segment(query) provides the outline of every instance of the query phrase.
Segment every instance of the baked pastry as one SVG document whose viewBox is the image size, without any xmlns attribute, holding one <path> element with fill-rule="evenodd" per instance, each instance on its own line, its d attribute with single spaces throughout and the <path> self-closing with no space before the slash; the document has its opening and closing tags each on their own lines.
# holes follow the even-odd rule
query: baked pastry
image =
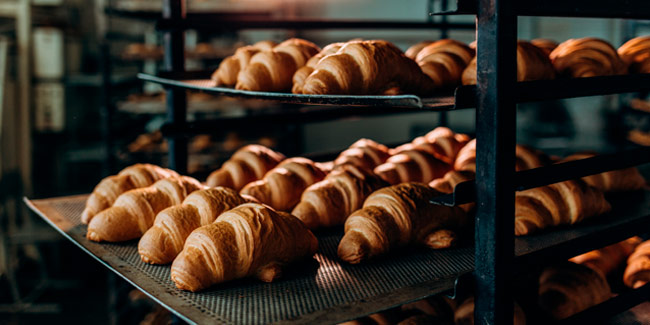
<svg viewBox="0 0 650 325">
<path fill-rule="evenodd" d="M 606 277 L 620 266 L 630 255 L 641 242 L 643 240 L 639 237 L 632 237 L 624 241 L 582 254 L 572 258 L 569 261 L 589 267 Z"/>
<path fill-rule="evenodd" d="M 363 204 L 363 208 L 352 213 L 345 222 L 344 235 L 338 247 L 338 256 L 343 260 L 349 263 L 356 264 L 369 258 L 384 254 L 392 249 L 413 244 L 425 245 L 431 248 L 438 249 L 451 247 L 457 240 L 456 232 L 470 223 L 470 218 L 461 208 L 432 205 L 428 201 L 440 193 L 424 184 L 416 183 L 404 183 L 378 190 L 371 194 Z"/>
<path fill-rule="evenodd" d="M 429 186 L 442 193 L 449 194 L 453 193 L 455 188 L 458 184 L 466 181 L 470 181 L 475 179 L 475 173 L 468 171 L 459 171 L 451 170 L 445 174 L 442 178 L 435 179 L 429 183 Z M 476 203 L 469 203 L 460 205 L 458 206 L 469 213 L 474 209 Z"/>
<path fill-rule="evenodd" d="M 138 246 L 138 251 L 144 263 L 157 264 L 170 264 L 182 249 L 186 239 L 196 228 L 213 223 L 220 214 L 242 204 L 251 201 L 241 196 L 234 190 L 222 186 L 196 191 L 187 196 L 180 205 L 174 205 L 163 210 L 156 215 L 153 226 L 146 231 L 140 240 Z"/>
<path fill-rule="evenodd" d="M 644 177 L 639 172 L 636 167 L 626 168 L 627 169 L 616 170 L 598 174 L 587 176 L 582 178 L 586 183 L 599 189 L 605 192 L 615 192 L 639 190 L 644 188 L 646 184 Z M 580 160 L 596 156 L 594 153 L 577 153 L 564 158 L 561 162 Z"/>
<path fill-rule="evenodd" d="M 304 83 L 307 78 L 314 70 L 320 60 L 324 57 L 328 55 L 336 53 L 345 43 L 341 42 L 333 43 L 326 46 L 317 54 L 310 58 L 305 65 L 297 70 L 292 79 L 293 83 L 292 92 L 297 94 L 301 94 Z"/>
<path fill-rule="evenodd" d="M 552 318 L 558 320 L 563 319 L 605 301 L 610 298 L 612 294 L 609 285 L 603 275 L 585 266 L 567 262 L 561 264 L 547 267 L 542 272 L 539 278 L 538 301 L 540 308 Z"/>
<path fill-rule="evenodd" d="M 135 164 L 124 169 L 116 175 L 106 177 L 96 186 L 86 202 L 86 205 L 81 217 L 82 223 L 87 224 L 96 214 L 105 209 L 110 207 L 121 194 L 132 189 L 150 186 L 158 180 L 179 175 L 174 171 L 149 164 Z"/>
<path fill-rule="evenodd" d="M 405 56 L 413 60 L 415 60 L 419 52 L 428 45 L 435 42 L 436 41 L 426 40 L 417 43 L 408 48 L 405 52 Z"/>
<path fill-rule="evenodd" d="M 240 278 L 254 276 L 263 281 L 270 282 L 280 277 L 283 267 L 290 262 L 314 255 L 318 247 L 318 242 L 315 236 L 296 218 L 287 213 L 279 212 L 260 204 L 246 203 L 221 214 L 214 223 L 199 228 L 193 231 L 186 241 L 183 249 L 173 263 L 171 269 L 171 277 L 179 289 L 196 292 L 216 284 Z"/>
<path fill-rule="evenodd" d="M 517 81 L 547 80 L 555 78 L 555 71 L 548 56 L 543 50 L 528 42 L 519 40 L 517 44 Z M 475 57 L 469 64 L 463 73 L 462 78 L 462 85 L 472 85 L 477 83 L 477 62 Z"/>
<path fill-rule="evenodd" d="M 546 56 L 550 56 L 550 54 L 558 45 L 558 43 L 552 40 L 548 39 L 545 39 L 539 38 L 538 39 L 534 39 L 530 41 L 530 43 L 541 49 L 544 52 Z"/>
<path fill-rule="evenodd" d="M 286 92 L 290 91 L 292 87 L 292 77 L 297 70 L 306 64 L 307 60 L 319 52 L 320 48 L 311 42 L 301 39 L 293 38 L 285 41 L 270 50 L 261 51 L 253 56 L 246 67 L 242 69 L 237 78 L 237 82 L 235 88 L 240 90 L 259 91 Z"/>
<path fill-rule="evenodd" d="M 354 143 L 347 149 L 340 153 L 338 157 L 334 161 L 334 166 L 340 166 L 349 164 L 372 171 L 377 166 L 385 162 L 390 157 L 389 150 L 387 147 L 372 140 L 368 139 L 360 139 Z"/>
<path fill-rule="evenodd" d="M 97 214 L 89 223 L 86 237 L 93 241 L 121 242 L 141 237 L 152 225 L 155 217 L 159 212 L 168 207 L 179 204 L 192 192 L 204 188 L 197 180 L 187 176 L 179 176 L 160 180 L 148 187 L 135 189 L 124 193 L 118 197 L 113 206 Z"/>
<path fill-rule="evenodd" d="M 518 192 L 515 195 L 515 234 L 518 236 L 530 234 L 549 227 L 561 225 L 571 225 L 582 221 L 587 218 L 605 213 L 611 210 L 610 204 L 606 201 L 602 192 L 580 180 L 570 180 L 562 182 Z"/>
<path fill-rule="evenodd" d="M 297 157 L 285 160 L 276 167 L 268 172 L 262 179 L 248 184 L 241 190 L 241 194 L 249 195 L 277 210 L 284 211 L 290 211 L 299 202 L 303 191 L 309 186 L 323 179 L 327 175 L 317 164 L 306 158 Z"/>
<path fill-rule="evenodd" d="M 622 60 L 628 67 L 630 73 L 650 73 L 650 35 L 636 37 L 630 40 L 618 48 L 617 52 Z"/>
<path fill-rule="evenodd" d="M 437 127 L 425 135 L 416 138 L 411 142 L 397 147 L 389 151 L 390 155 L 395 155 L 407 150 L 410 150 L 418 146 L 420 146 L 429 151 L 437 158 L 451 165 L 453 164 L 459 151 L 471 140 L 466 134 L 456 133 L 446 127 Z"/>
<path fill-rule="evenodd" d="M 433 89 L 432 81 L 425 75 L 414 61 L 406 57 L 399 48 L 389 42 L 381 40 L 374 40 L 370 41 L 351 41 L 342 46 L 335 54 L 328 55 L 319 61 L 314 70 L 307 78 L 303 87 L 303 94 L 336 94 L 343 95 L 350 94 L 359 95 L 393 93 L 398 92 L 405 93 L 426 94 Z"/>
<path fill-rule="evenodd" d="M 391 157 L 383 164 L 378 166 L 374 169 L 374 173 L 378 175 L 387 182 L 393 185 L 408 182 L 415 182 L 428 183 L 434 179 L 442 177 L 453 168 L 452 166 L 437 158 L 435 154 L 435 146 L 432 144 L 424 143 L 414 147 L 410 150 L 403 151 Z"/>
<path fill-rule="evenodd" d="M 449 87 L 456 86 L 461 83 L 461 78 L 465 69 L 475 55 L 475 51 L 463 43 L 455 40 L 448 39 L 444 39 L 431 43 L 418 52 L 415 60 L 423 71 L 433 82 L 435 87 Z"/>
<path fill-rule="evenodd" d="M 238 191 L 249 183 L 260 179 L 270 170 L 278 165 L 285 158 L 282 154 L 260 145 L 247 145 L 236 151 L 231 158 L 222 165 L 221 168 L 214 171 L 209 175 L 206 182 L 208 186 L 212 187 L 221 186 L 232 188 Z"/>
<path fill-rule="evenodd" d="M 627 266 L 625 270 L 623 279 L 626 286 L 633 288 L 638 288 L 650 282 L 650 241 L 645 241 L 636 247 L 634 251 L 627 260 Z"/>
<path fill-rule="evenodd" d="M 515 152 L 516 157 L 515 166 L 515 170 L 518 171 L 541 167 L 545 165 L 545 159 L 542 153 L 526 146 L 520 145 L 516 145 Z M 459 152 L 454 163 L 454 169 L 458 171 L 467 171 L 476 172 L 476 138 L 467 143 Z"/>
<path fill-rule="evenodd" d="M 614 75 L 626 74 L 626 67 L 624 63 L 618 55 L 616 49 L 610 44 L 603 40 L 591 37 L 576 39 L 570 39 L 557 46 L 550 55 L 554 67 L 558 74 L 574 78 Z"/>
<path fill-rule="evenodd" d="M 362 168 L 351 165 L 342 165 L 327 175 L 325 179 L 310 186 L 303 192 L 299 204 L 293 209 L 292 214 L 301 220 L 308 228 L 313 229 L 321 227 L 329 227 L 343 224 L 349 215 L 361 207 L 368 195 L 380 188 L 388 185 L 382 179 Z"/>
<path fill-rule="evenodd" d="M 455 324 L 458 325 L 474 325 L 474 312 L 475 306 L 474 297 L 472 296 L 465 300 L 458 307 L 455 312 L 454 316 Z M 515 301 L 514 305 L 513 324 L 518 325 L 526 325 L 526 318 L 524 313 L 520 306 Z"/>
<path fill-rule="evenodd" d="M 217 70 L 212 74 L 211 78 L 215 83 L 216 86 L 232 87 L 237 83 L 237 78 L 239 73 L 244 70 L 249 63 L 252 57 L 257 53 L 261 51 L 270 50 L 278 44 L 272 41 L 260 41 L 255 44 L 238 48 L 233 55 L 226 58 L 221 62 Z"/>
</svg>

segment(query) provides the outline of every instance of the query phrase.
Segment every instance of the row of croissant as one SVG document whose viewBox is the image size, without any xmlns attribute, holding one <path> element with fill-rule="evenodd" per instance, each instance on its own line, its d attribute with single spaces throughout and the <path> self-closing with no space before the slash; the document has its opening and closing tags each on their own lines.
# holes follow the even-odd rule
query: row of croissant
<svg viewBox="0 0 650 325">
<path fill-rule="evenodd" d="M 623 272 L 622 283 L 629 288 L 638 288 L 650 281 L 650 269 L 646 266 L 650 261 L 650 241 L 643 242 L 639 237 L 634 237 L 621 242 L 571 258 L 568 262 L 555 263 L 545 267 L 537 274 L 524 276 L 527 280 L 522 283 L 517 282 L 515 295 L 522 304 L 515 302 L 513 324 L 524 325 L 527 319 L 535 319 L 535 323 L 549 323 L 566 318 L 607 300 L 613 296 L 612 289 L 619 286 L 621 281 L 620 273 Z M 386 325 L 391 324 L 406 325 L 429 324 L 456 324 L 461 325 L 474 324 L 474 297 L 471 295 L 452 299 L 442 296 L 435 296 L 341 324 L 350 325 Z"/>
<path fill-rule="evenodd" d="M 472 236 L 473 204 L 451 207 L 432 205 L 428 202 L 437 195 L 452 192 L 457 183 L 473 179 L 475 174 L 476 141 L 441 126 L 409 143 L 390 149 L 371 140 L 363 139 L 356 142 L 330 163 L 318 163 L 299 157 L 285 159 L 283 155 L 263 146 L 251 145 L 239 150 L 207 179 L 207 188 L 192 178 L 152 165 L 135 165 L 101 181 L 88 199 L 82 218 L 88 225 L 87 238 L 94 241 L 117 242 L 140 238 L 139 251 L 144 262 L 155 264 L 172 263 L 172 277 L 179 288 L 195 291 L 226 280 L 253 275 L 269 282 L 279 274 L 281 265 L 304 256 L 313 256 L 318 242 L 310 230 L 344 224 L 344 235 L 338 247 L 339 258 L 350 263 L 357 263 L 406 245 L 423 245 L 436 249 L 451 247 L 463 236 Z M 575 224 L 589 217 L 607 212 L 610 208 L 603 191 L 639 190 L 645 186 L 645 180 L 634 167 L 522 191 L 516 194 L 515 230 L 517 235 L 524 235 L 554 226 Z M 540 167 L 552 160 L 539 152 L 518 144 L 516 151 L 516 170 Z M 585 158 L 590 154 L 568 156 L 564 161 Z"/>
<path fill-rule="evenodd" d="M 233 55 L 225 59 L 213 74 L 211 79 L 219 86 L 254 91 L 291 92 L 301 94 L 349 94 L 353 95 L 410 93 L 426 95 L 439 88 L 476 83 L 476 68 L 475 43 L 468 45 L 455 40 L 424 41 L 414 45 L 404 52 L 391 43 L 383 40 L 357 40 L 331 44 L 321 49 L 309 41 L 293 38 L 278 44 L 271 41 L 263 41 L 237 49 Z M 617 49 L 603 39 L 591 38 L 571 39 L 559 44 L 549 40 L 517 41 L 517 81 L 552 79 L 557 76 L 574 78 L 650 72 L 650 36 L 641 36 L 627 42 Z"/>
</svg>

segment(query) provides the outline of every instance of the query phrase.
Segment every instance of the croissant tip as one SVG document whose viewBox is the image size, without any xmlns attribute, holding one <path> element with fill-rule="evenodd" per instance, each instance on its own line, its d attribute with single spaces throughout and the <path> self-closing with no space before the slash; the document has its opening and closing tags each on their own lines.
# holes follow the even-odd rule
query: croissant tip
<svg viewBox="0 0 650 325">
<path fill-rule="evenodd" d="M 337 254 L 342 260 L 351 264 L 358 264 L 364 260 L 368 258 L 368 251 L 366 238 L 356 232 L 352 232 L 345 235 L 341 241 L 338 247 Z"/>
<path fill-rule="evenodd" d="M 92 231 L 89 230 L 86 236 L 89 240 L 97 242 L 101 242 L 102 240 L 101 236 L 99 236 L 96 232 Z"/>
</svg>

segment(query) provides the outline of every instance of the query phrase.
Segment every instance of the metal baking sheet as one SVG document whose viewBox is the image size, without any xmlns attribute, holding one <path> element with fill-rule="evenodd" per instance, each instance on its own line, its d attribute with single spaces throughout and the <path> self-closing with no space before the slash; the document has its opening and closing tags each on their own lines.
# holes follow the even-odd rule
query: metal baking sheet
<svg viewBox="0 0 650 325">
<path fill-rule="evenodd" d="M 268 100 L 272 100 L 286 103 L 312 105 L 352 106 L 405 108 L 419 108 L 425 110 L 438 110 L 442 111 L 454 109 L 454 96 L 447 94 L 439 97 L 429 98 L 424 98 L 414 95 L 400 95 L 386 96 L 364 95 L 314 95 L 271 92 L 247 91 L 223 87 L 215 87 L 215 83 L 209 79 L 189 80 L 179 80 L 140 73 L 137 77 L 143 80 L 168 86 L 201 91 L 217 95 L 224 95 L 233 97 Z"/>
<path fill-rule="evenodd" d="M 356 266 L 340 263 L 336 255 L 337 246 L 341 236 L 340 230 L 315 234 L 319 237 L 320 248 L 313 261 L 288 269 L 281 280 L 271 283 L 264 283 L 254 279 L 246 279 L 216 286 L 202 293 L 192 293 L 178 290 L 170 280 L 170 266 L 153 266 L 141 262 L 135 241 L 122 244 L 100 244 L 85 240 L 86 226 L 80 223 L 80 217 L 87 195 L 38 200 L 25 200 L 28 206 L 63 235 L 100 262 L 187 322 L 192 323 L 226 323 L 249 324 L 274 323 L 335 323 L 363 316 L 451 289 L 458 274 L 469 272 L 473 267 L 473 248 L 467 247 L 437 251 L 423 249 L 409 250 L 408 254 L 394 254 L 382 259 Z"/>
</svg>

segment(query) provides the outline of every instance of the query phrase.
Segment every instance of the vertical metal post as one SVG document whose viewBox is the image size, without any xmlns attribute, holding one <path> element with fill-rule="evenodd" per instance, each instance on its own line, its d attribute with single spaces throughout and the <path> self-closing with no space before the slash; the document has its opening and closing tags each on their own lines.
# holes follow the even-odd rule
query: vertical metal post
<svg viewBox="0 0 650 325">
<path fill-rule="evenodd" d="M 24 195 L 31 195 L 32 187 L 31 179 L 32 175 L 32 153 L 31 102 L 31 80 L 30 59 L 32 54 L 30 49 L 31 37 L 31 2 L 28 0 L 19 0 L 16 10 L 16 37 L 18 69 L 19 109 L 20 109 L 19 118 L 19 139 L 20 167 L 23 185 Z"/>
<path fill-rule="evenodd" d="M 106 152 L 104 161 L 102 165 L 102 175 L 107 176 L 113 174 L 115 166 L 113 151 L 113 138 L 112 125 L 114 110 L 112 99 L 112 70 L 110 54 L 110 47 L 104 33 L 101 38 L 100 49 L 100 65 L 102 76 L 102 84 L 101 99 L 103 108 L 101 112 L 102 124 L 102 135 Z"/>
<path fill-rule="evenodd" d="M 164 66 L 167 71 L 183 72 L 185 67 L 184 46 L 184 30 L 180 28 L 175 28 L 165 32 L 163 36 L 164 58 Z M 185 90 L 171 88 L 166 90 L 167 122 L 175 124 L 182 124 L 186 123 L 187 100 Z M 187 159 L 188 151 L 186 138 L 182 136 L 173 136 L 167 138 L 169 149 L 169 167 L 183 174 L 187 172 Z M 179 21 L 185 19 L 186 13 L 186 4 L 185 0 L 163 0 L 163 18 Z"/>
<path fill-rule="evenodd" d="M 477 14 L 478 64 L 476 127 L 477 135 L 477 181 L 477 214 L 475 226 L 475 253 L 476 303 L 475 316 L 476 324 L 513 324 L 513 306 L 511 280 L 512 267 L 514 256 L 514 198 L 513 183 L 515 163 L 516 107 L 513 96 L 516 79 L 516 42 L 517 20 L 512 9 L 514 5 L 514 0 L 480 0 Z"/>
</svg>

